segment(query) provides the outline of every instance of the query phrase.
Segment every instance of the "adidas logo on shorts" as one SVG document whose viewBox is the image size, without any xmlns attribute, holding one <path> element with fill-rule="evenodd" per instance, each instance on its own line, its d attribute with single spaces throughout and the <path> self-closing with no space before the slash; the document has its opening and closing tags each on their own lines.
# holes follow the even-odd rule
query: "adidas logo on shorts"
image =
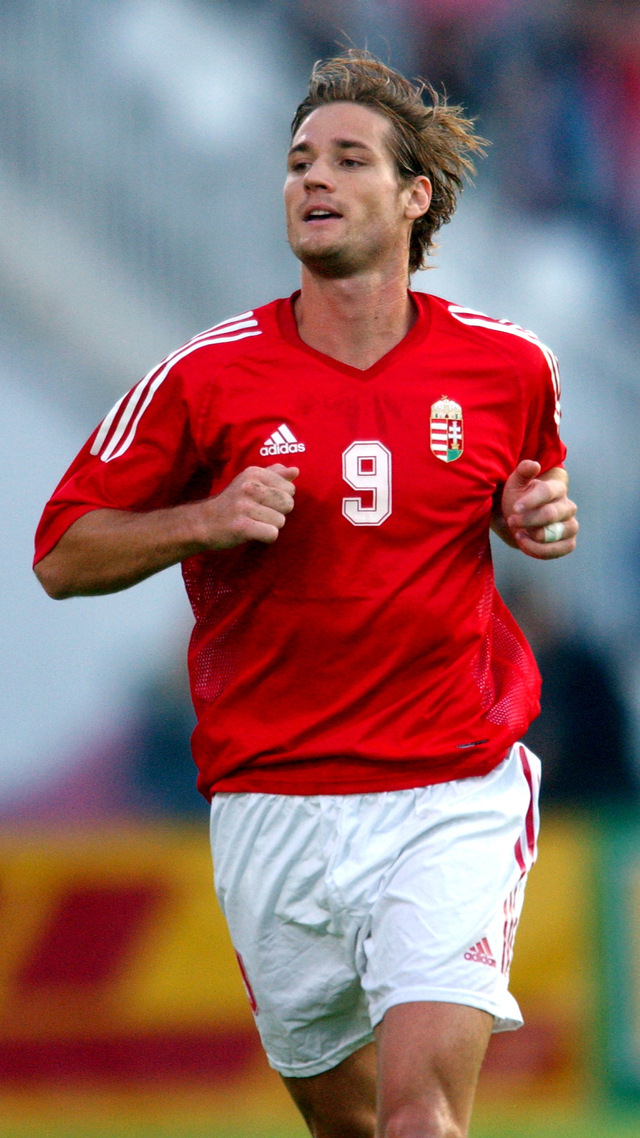
<svg viewBox="0 0 640 1138">
<path fill-rule="evenodd" d="M 271 456 L 301 452 L 305 452 L 305 445 L 298 442 L 293 433 L 283 422 L 265 441 L 259 452 L 263 456 Z"/>
<path fill-rule="evenodd" d="M 496 968 L 496 961 L 492 956 L 490 947 L 487 938 L 483 937 L 481 941 L 464 953 L 464 959 L 467 960 L 481 963 Z"/>
</svg>

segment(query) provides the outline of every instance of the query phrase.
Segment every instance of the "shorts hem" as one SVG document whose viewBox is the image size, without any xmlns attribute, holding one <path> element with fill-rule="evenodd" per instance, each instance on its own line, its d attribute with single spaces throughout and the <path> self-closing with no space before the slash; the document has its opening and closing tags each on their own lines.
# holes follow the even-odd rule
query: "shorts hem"
<svg viewBox="0 0 640 1138">
<path fill-rule="evenodd" d="M 518 1012 L 518 1016 L 505 1014 L 505 1008 L 489 998 L 470 991 L 421 987 L 396 990 L 370 1011 L 373 1027 L 377 1026 L 391 1007 L 411 1002 L 438 1002 L 458 1004 L 476 1008 L 491 1014 L 494 1018 L 492 1033 L 515 1030 L 523 1026 L 524 1022 L 516 1005 L 514 1010 Z"/>
<path fill-rule="evenodd" d="M 291 1078 L 305 1078 L 324 1073 L 338 1065 L 352 1054 L 375 1039 L 373 1032 L 370 1032 L 360 1038 L 342 1046 L 330 1055 L 318 1060 L 298 1063 L 294 1065 L 281 1063 L 274 1059 L 265 1048 L 267 1059 L 270 1066 L 278 1072 L 281 1076 Z"/>
</svg>

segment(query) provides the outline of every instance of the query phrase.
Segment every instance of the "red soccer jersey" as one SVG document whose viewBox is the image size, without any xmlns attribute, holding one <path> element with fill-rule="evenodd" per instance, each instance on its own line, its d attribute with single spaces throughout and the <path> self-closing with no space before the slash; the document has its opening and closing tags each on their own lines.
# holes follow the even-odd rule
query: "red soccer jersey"
<svg viewBox="0 0 640 1138">
<path fill-rule="evenodd" d="M 74 520 L 95 507 L 145 511 L 217 494 L 245 467 L 279 462 L 300 467 L 294 510 L 273 546 L 256 542 L 190 557 L 182 567 L 195 619 L 189 654 L 192 693 L 199 721 L 192 739 L 201 792 L 208 796 L 217 790 L 307 794 L 360 792 L 404 788 L 486 773 L 496 765 L 538 712 L 539 677 L 530 649 L 494 587 L 489 540 L 492 497 L 523 457 L 538 460 L 544 471 L 563 462 L 565 450 L 558 437 L 557 372 L 554 357 L 530 332 L 425 294 L 414 294 L 420 317 L 404 340 L 366 372 L 338 362 L 305 345 L 298 337 L 291 300 L 281 300 L 218 325 L 174 353 L 118 403 L 81 451 L 45 509 L 36 539 L 37 559 L 44 557 Z"/>
</svg>

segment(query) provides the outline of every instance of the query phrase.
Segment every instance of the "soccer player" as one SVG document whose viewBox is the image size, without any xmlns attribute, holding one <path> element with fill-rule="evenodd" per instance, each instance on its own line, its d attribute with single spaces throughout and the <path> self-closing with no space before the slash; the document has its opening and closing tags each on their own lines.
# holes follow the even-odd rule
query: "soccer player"
<svg viewBox="0 0 640 1138">
<path fill-rule="evenodd" d="M 408 288 L 408 275 L 422 265 L 438 228 L 449 219 L 479 141 L 462 113 L 367 55 L 353 51 L 317 66 L 293 124 L 285 191 L 288 239 L 303 268 L 299 293 L 221 322 L 172 354 L 117 403 L 81 451 L 47 505 L 37 536 L 36 573 L 49 595 L 59 598 L 116 591 L 180 561 L 196 619 L 188 660 L 198 721 L 192 740 L 200 790 L 212 800 L 211 831 L 217 890 L 266 1052 L 317 1138 L 459 1138 L 467 1133 L 475 1085 L 490 1034 L 521 1025 L 520 1011 L 508 988 L 509 967 L 527 873 L 536 853 L 538 760 L 517 741 L 538 711 L 538 674 L 526 641 L 494 589 L 488 529 L 528 556 L 549 560 L 572 551 L 577 530 L 558 434 L 558 375 L 552 352 L 522 328 Z"/>
</svg>

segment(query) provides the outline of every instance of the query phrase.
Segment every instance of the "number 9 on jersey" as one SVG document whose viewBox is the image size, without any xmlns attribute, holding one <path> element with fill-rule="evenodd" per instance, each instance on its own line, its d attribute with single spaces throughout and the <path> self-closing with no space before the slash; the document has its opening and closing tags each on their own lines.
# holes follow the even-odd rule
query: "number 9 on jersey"
<svg viewBox="0 0 640 1138">
<path fill-rule="evenodd" d="M 361 492 L 360 497 L 343 497 L 342 510 L 345 517 L 354 525 L 380 525 L 392 512 L 391 485 L 391 453 L 380 441 L 355 441 L 342 454 L 343 477 L 347 484 L 355 490 Z M 362 492 L 367 492 L 366 497 Z"/>
</svg>

